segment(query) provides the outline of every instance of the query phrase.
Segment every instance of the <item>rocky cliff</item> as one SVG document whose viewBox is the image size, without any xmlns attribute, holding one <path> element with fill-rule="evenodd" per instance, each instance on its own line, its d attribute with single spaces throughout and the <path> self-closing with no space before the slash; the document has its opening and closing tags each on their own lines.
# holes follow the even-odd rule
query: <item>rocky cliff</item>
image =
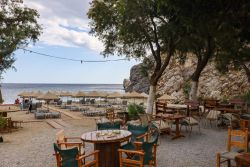
<svg viewBox="0 0 250 167">
<path fill-rule="evenodd" d="M 128 79 L 124 79 L 123 84 L 125 91 L 128 92 L 135 91 L 141 93 L 143 92 L 148 93 L 149 91 L 149 81 L 147 77 L 142 73 L 141 68 L 141 64 L 139 64 L 134 66 L 133 66 L 130 71 L 130 78 Z"/>
<path fill-rule="evenodd" d="M 245 92 L 250 90 L 250 85 L 247 81 L 247 78 L 244 71 L 234 71 L 232 70 L 228 73 L 223 75 L 217 71 L 212 63 L 209 63 L 202 73 L 199 81 L 198 96 L 201 97 L 210 97 L 225 98 L 241 94 Z M 180 65 L 176 60 L 172 60 L 169 66 L 165 71 L 163 75 L 158 83 L 157 94 L 161 95 L 165 93 L 175 97 L 181 101 L 185 99 L 190 88 L 189 78 L 194 71 L 195 70 L 196 60 L 195 58 L 191 58 L 186 61 L 184 65 Z M 140 64 L 133 67 L 130 72 L 130 79 L 125 82 L 124 86 L 126 91 L 135 91 L 148 93 L 149 85 L 148 78 L 142 75 L 140 71 Z"/>
</svg>

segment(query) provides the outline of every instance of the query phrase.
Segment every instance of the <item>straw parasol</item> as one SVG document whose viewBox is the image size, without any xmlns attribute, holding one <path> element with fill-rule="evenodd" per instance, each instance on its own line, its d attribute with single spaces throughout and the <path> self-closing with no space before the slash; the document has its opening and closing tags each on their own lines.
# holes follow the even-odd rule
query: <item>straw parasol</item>
<svg viewBox="0 0 250 167">
<path fill-rule="evenodd" d="M 87 97 L 95 98 L 104 97 L 104 96 L 105 95 L 100 92 L 94 91 L 89 92 L 86 96 Z"/>
<path fill-rule="evenodd" d="M 37 99 L 42 100 L 48 101 L 52 100 L 56 100 L 60 99 L 58 96 L 50 92 L 48 92 L 46 93 L 41 95 L 37 97 Z"/>
<path fill-rule="evenodd" d="M 149 96 L 149 95 L 143 92 L 142 94 L 141 92 L 141 96 L 144 98 L 148 98 Z"/>
<path fill-rule="evenodd" d="M 38 97 L 44 94 L 40 91 L 37 92 L 33 92 L 33 97 L 37 98 Z"/>
<path fill-rule="evenodd" d="M 163 95 L 157 99 L 160 100 L 166 100 L 164 101 L 171 100 L 176 100 L 176 98 L 167 94 L 165 94 Z"/>
<path fill-rule="evenodd" d="M 87 94 L 85 92 L 79 91 L 77 93 L 73 95 L 73 97 L 78 98 L 85 97 Z"/>
<path fill-rule="evenodd" d="M 121 93 L 117 92 L 113 92 L 111 93 L 106 97 L 111 99 L 114 98 L 112 99 L 118 98 L 122 98 L 124 95 Z"/>
<path fill-rule="evenodd" d="M 68 97 L 72 96 L 72 93 L 71 93 L 67 91 L 68 92 L 60 92 L 59 95 L 61 97 Z"/>
<path fill-rule="evenodd" d="M 123 97 L 126 98 L 143 98 L 145 97 L 141 95 L 141 94 L 134 91 L 130 93 L 125 93 Z"/>
<path fill-rule="evenodd" d="M 23 92 L 17 95 L 23 98 L 31 98 L 35 97 L 34 94 L 34 92 Z"/>
</svg>

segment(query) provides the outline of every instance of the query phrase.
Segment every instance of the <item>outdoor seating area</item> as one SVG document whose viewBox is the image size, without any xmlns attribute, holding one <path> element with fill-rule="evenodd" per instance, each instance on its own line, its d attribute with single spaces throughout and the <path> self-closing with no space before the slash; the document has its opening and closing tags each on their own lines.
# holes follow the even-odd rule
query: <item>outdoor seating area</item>
<svg viewBox="0 0 250 167">
<path fill-rule="evenodd" d="M 160 162 L 162 167 L 162 162 L 156 157 L 163 157 L 164 153 L 161 151 L 166 139 L 169 145 L 174 145 L 183 141 L 188 142 L 194 138 L 200 143 L 202 137 L 204 141 L 204 135 L 209 131 L 213 133 L 222 133 L 228 144 L 220 147 L 222 151 L 216 149 L 212 154 L 213 160 L 211 163 L 219 167 L 225 164 L 231 165 L 244 164 L 249 151 L 250 151 L 249 143 L 250 131 L 246 128 L 250 128 L 250 119 L 248 109 L 248 104 L 233 100 L 228 100 L 228 105 L 217 100 L 213 103 L 207 100 L 199 101 L 186 101 L 181 104 L 174 104 L 167 101 L 157 100 L 154 105 L 154 112 L 151 114 L 145 113 L 145 107 L 140 104 L 142 100 L 134 97 L 126 98 L 127 104 L 123 105 L 125 99 L 113 98 L 111 102 L 103 97 L 95 97 L 95 103 L 83 103 L 72 96 L 67 97 L 73 100 L 65 100 L 50 92 L 43 94 L 54 96 L 55 100 L 46 100 L 32 103 L 32 111 L 35 119 L 43 120 L 47 120 L 55 118 L 64 120 L 67 113 L 74 116 L 72 118 L 79 117 L 79 119 L 89 119 L 94 121 L 94 126 L 88 131 L 73 137 L 65 136 L 65 131 L 61 130 L 56 133 L 53 145 L 56 165 L 60 166 L 65 163 L 72 163 L 72 165 L 89 166 L 114 167 L 127 164 L 142 166 L 148 165 L 154 167 Z M 65 154 L 75 157 L 75 162 L 67 162 L 67 156 Z M 57 122 L 61 125 L 67 127 L 67 123 Z M 120 101 L 121 103 L 118 102 L 113 105 L 113 101 Z M 238 145 L 241 149 L 235 149 Z M 236 141 L 232 141 L 235 139 L 234 135 L 236 135 Z M 227 136 L 225 130 L 228 129 Z M 238 141 L 239 136 L 242 140 Z M 116 107 L 120 106 L 121 110 Z M 67 91 L 67 95 L 71 93 Z M 103 104 L 99 106 L 95 104 Z M 226 151 L 223 151 L 224 147 Z"/>
</svg>

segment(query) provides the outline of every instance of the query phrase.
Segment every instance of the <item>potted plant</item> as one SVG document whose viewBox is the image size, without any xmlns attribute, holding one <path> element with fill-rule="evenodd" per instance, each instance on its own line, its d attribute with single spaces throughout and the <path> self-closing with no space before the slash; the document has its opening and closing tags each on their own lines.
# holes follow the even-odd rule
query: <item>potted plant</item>
<svg viewBox="0 0 250 167">
<path fill-rule="evenodd" d="M 133 103 L 131 104 L 129 104 L 128 107 L 128 115 L 130 120 L 134 120 L 139 118 L 138 114 L 142 114 L 145 113 L 145 110 L 143 106 Z"/>
</svg>

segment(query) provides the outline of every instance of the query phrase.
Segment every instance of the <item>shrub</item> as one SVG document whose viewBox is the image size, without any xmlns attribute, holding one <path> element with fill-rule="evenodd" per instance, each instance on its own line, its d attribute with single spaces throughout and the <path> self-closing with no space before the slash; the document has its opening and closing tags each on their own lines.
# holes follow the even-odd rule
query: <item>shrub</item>
<svg viewBox="0 0 250 167">
<path fill-rule="evenodd" d="M 129 104 L 128 107 L 128 114 L 130 119 L 137 119 L 138 118 L 138 114 L 146 113 L 145 112 L 144 107 L 140 105 L 133 103 L 131 104 Z"/>
<path fill-rule="evenodd" d="M 188 99 L 190 91 L 191 91 L 191 86 L 190 82 L 185 82 L 183 86 L 183 92 L 185 96 L 186 99 Z"/>
<path fill-rule="evenodd" d="M 3 128 L 6 124 L 7 123 L 6 119 L 0 116 L 0 128 Z"/>
<path fill-rule="evenodd" d="M 245 93 L 242 97 L 245 101 L 246 102 L 248 103 L 246 104 L 250 104 L 250 91 L 249 91 Z"/>
</svg>

